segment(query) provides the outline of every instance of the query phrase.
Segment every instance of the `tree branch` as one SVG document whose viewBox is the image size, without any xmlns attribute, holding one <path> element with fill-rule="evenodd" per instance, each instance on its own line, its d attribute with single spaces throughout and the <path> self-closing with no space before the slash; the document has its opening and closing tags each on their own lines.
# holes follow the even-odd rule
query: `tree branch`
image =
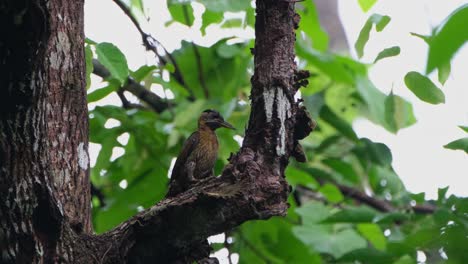
<svg viewBox="0 0 468 264">
<path fill-rule="evenodd" d="M 257 0 L 255 72 L 252 82 L 252 110 L 244 144 L 239 152 L 231 157 L 221 176 L 207 178 L 199 182 L 189 190 L 174 197 L 166 198 L 157 204 L 126 221 L 107 233 L 86 240 L 87 246 L 99 253 L 108 252 L 102 259 L 106 263 L 113 263 L 123 256 L 131 263 L 173 263 L 177 262 L 188 263 L 207 257 L 209 253 L 198 250 L 201 243 L 211 236 L 231 229 L 246 221 L 256 219 L 267 219 L 273 216 L 284 216 L 287 212 L 288 206 L 287 199 L 290 188 L 285 179 L 284 172 L 290 157 L 297 145 L 297 141 L 311 132 L 311 121 L 303 108 L 294 101 L 296 65 L 294 61 L 295 28 L 297 24 L 297 16 L 294 10 L 294 4 L 283 1 L 269 0 Z"/>
<path fill-rule="evenodd" d="M 355 188 L 333 182 L 330 182 L 333 184 L 341 191 L 343 195 L 347 197 L 355 200 L 363 204 L 365 204 L 381 212 L 394 212 L 398 210 L 388 201 L 379 199 L 375 197 L 370 196 L 363 192 Z M 430 214 L 434 213 L 437 209 L 434 205 L 428 204 L 422 205 L 415 205 L 410 207 L 415 213 L 422 214 Z M 313 197 L 316 197 L 317 193 L 309 188 L 304 186 L 300 186 L 301 191 L 307 192 L 311 192 Z M 321 186 L 327 181 L 320 181 Z"/>
<path fill-rule="evenodd" d="M 149 91 L 143 86 L 136 82 L 131 78 L 127 78 L 127 84 L 120 88 L 131 93 L 142 101 L 146 103 L 155 111 L 159 113 L 163 111 L 168 107 L 168 103 L 164 101 L 164 99 Z M 108 78 L 112 74 L 98 61 L 93 58 L 93 73 L 98 76 L 102 77 L 104 79 Z"/>
<path fill-rule="evenodd" d="M 180 69 L 175 59 L 160 42 L 149 34 L 145 33 L 142 29 L 139 23 L 125 3 L 119 0 L 113 0 L 130 19 L 137 29 L 142 36 L 142 40 L 144 45 L 147 50 L 151 50 L 156 56 L 159 60 L 163 66 L 167 64 L 168 60 L 172 63 L 174 67 L 174 71 L 171 75 L 180 85 L 186 89 L 189 94 L 188 100 L 192 101 L 196 99 L 192 90 L 185 81 L 182 74 Z M 159 54 L 158 50 L 158 46 L 164 50 L 164 54 Z M 163 57 L 167 55 L 167 59 Z"/>
</svg>

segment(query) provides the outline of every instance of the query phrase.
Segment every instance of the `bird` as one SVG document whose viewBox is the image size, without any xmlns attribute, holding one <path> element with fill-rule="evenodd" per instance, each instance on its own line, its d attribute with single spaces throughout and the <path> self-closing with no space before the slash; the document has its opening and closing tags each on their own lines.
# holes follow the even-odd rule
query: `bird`
<svg viewBox="0 0 468 264">
<path fill-rule="evenodd" d="M 200 180 L 214 175 L 213 169 L 217 158 L 219 145 L 215 130 L 221 127 L 236 130 L 230 123 L 226 122 L 219 112 L 211 109 L 208 109 L 202 112 L 198 120 L 198 129 L 190 135 L 190 137 L 185 141 L 181 151 L 178 156 L 172 171 L 169 186 L 169 190 L 165 197 L 173 197 L 187 190 Z"/>
</svg>

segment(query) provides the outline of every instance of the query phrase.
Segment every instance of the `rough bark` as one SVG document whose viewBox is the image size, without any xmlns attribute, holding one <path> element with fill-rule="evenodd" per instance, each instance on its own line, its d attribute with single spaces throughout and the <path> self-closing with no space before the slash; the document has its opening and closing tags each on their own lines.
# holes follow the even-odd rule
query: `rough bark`
<svg viewBox="0 0 468 264">
<path fill-rule="evenodd" d="M 0 61 L 2 66 L 0 80 L 0 116 L 0 214 L 0 246 L 2 263 L 34 263 L 44 261 L 66 261 L 71 254 L 69 245 L 73 242 L 68 238 L 71 233 L 91 232 L 89 183 L 88 172 L 88 128 L 86 98 L 84 87 L 83 8 L 83 2 L 58 0 L 42 1 L 12 1 L 3 1 L 0 7 L 1 26 L 0 41 Z"/>
<path fill-rule="evenodd" d="M 287 198 L 290 189 L 283 175 L 290 156 L 303 157 L 298 140 L 306 136 L 312 129 L 313 124 L 304 108 L 294 101 L 294 94 L 308 74 L 296 70 L 294 59 L 295 29 L 299 20 L 294 11 L 294 1 L 257 0 L 255 58 L 255 73 L 252 79 L 252 110 L 243 146 L 237 154 L 232 156 L 221 177 L 204 179 L 190 190 L 175 197 L 165 199 L 103 235 L 93 235 L 90 223 L 90 207 L 87 144 L 87 119 L 84 78 L 83 29 L 83 1 L 45 0 L 18 2 L 12 0 L 0 5 L 2 28 L 0 51 L 0 60 L 8 69 L 2 69 L 1 83 L 0 160 L 0 247 L 2 263 L 187 263 L 205 258 L 210 252 L 200 250 L 200 243 L 212 235 L 229 230 L 248 220 L 285 215 L 288 207 Z"/>
</svg>

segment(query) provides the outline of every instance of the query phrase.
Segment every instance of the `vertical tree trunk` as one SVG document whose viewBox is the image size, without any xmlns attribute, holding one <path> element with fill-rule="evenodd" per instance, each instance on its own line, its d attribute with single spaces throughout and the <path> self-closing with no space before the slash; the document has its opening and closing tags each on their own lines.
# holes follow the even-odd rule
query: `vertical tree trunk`
<svg viewBox="0 0 468 264">
<path fill-rule="evenodd" d="M 200 242 L 212 235 L 232 229 L 245 221 L 286 214 L 288 189 L 284 174 L 290 156 L 301 157 L 299 141 L 310 132 L 312 123 L 304 109 L 294 101 L 294 96 L 307 74 L 297 70 L 294 61 L 295 29 L 300 18 L 295 14 L 293 1 L 257 0 L 255 73 L 252 79 L 252 111 L 243 147 L 231 160 L 220 178 L 209 178 L 176 197 L 166 199 L 131 218 L 109 232 L 98 236 L 91 234 L 89 181 L 88 174 L 88 123 L 85 86 L 83 40 L 83 1 L 47 0 L 6 0 L 0 4 L 0 249 L 0 263 L 172 263 L 189 262 L 206 257 L 210 252 L 196 252 Z"/>
<path fill-rule="evenodd" d="M 1 64 L 0 89 L 0 207 L 0 246 L 2 263 L 66 262 L 72 255 L 68 230 L 73 230 L 77 233 L 91 233 L 90 210 L 90 197 L 88 173 L 88 128 L 84 70 L 83 29 L 83 1 L 48 0 L 28 0 L 24 1 L 8 0 L 0 3 L 0 60 Z M 63 227 L 68 224 L 72 229 Z"/>
</svg>

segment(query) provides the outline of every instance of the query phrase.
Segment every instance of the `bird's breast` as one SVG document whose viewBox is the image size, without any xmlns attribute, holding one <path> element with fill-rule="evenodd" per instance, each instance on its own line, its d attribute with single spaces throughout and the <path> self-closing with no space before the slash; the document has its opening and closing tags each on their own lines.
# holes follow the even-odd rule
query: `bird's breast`
<svg viewBox="0 0 468 264">
<path fill-rule="evenodd" d="M 197 161 L 194 176 L 197 178 L 202 178 L 207 176 L 207 174 L 211 173 L 217 159 L 218 151 L 218 141 L 215 133 L 210 131 L 208 132 L 200 133 L 200 144 L 197 151 L 196 156 Z"/>
</svg>

